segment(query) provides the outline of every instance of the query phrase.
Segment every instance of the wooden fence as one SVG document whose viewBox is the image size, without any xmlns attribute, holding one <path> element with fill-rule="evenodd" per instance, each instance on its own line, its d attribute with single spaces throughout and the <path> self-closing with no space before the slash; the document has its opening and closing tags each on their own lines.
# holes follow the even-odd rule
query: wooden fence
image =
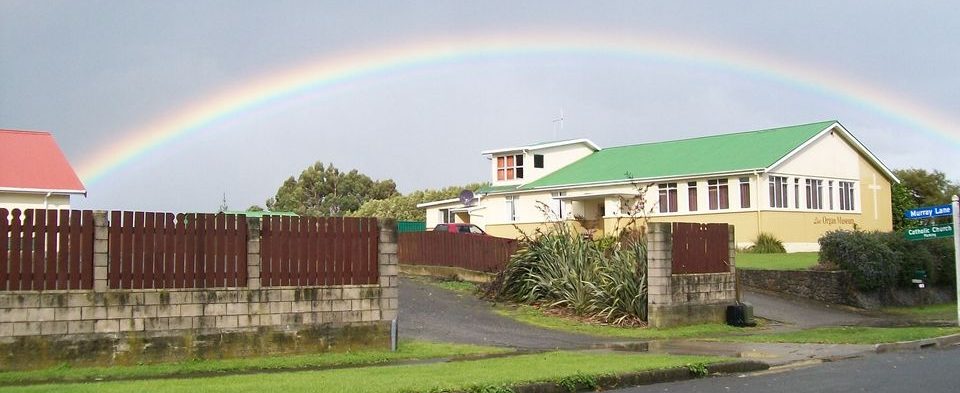
<svg viewBox="0 0 960 393">
<path fill-rule="evenodd" d="M 261 230 L 261 286 L 272 286 L 345 285 L 376 284 L 379 277 L 378 254 L 379 229 L 376 218 L 368 218 L 263 216 Z"/>
<path fill-rule="evenodd" d="M 8 291 L 25 290 L 47 290 L 90 289 L 93 285 L 93 244 L 94 237 L 92 211 L 27 209 L 23 211 L 16 209 L 10 211 L 0 208 L 0 290 Z"/>
<path fill-rule="evenodd" d="M 93 290 L 95 232 L 106 230 L 106 247 L 96 255 L 106 257 L 108 289 L 216 288 L 248 286 L 248 224 L 245 216 L 225 214 L 180 214 L 148 212 L 111 211 L 103 224 L 95 224 L 93 210 L 12 210 L 0 209 L 0 291 L 33 290 Z M 372 218 L 320 218 L 263 216 L 260 233 L 261 283 L 263 287 L 377 284 L 379 280 L 379 244 L 380 232 L 377 220 Z"/>
<path fill-rule="evenodd" d="M 497 272 L 503 269 L 511 256 L 517 251 L 518 244 L 517 240 L 488 236 L 428 231 L 426 232 L 398 233 L 398 257 L 401 264 L 444 266 L 456 267 L 483 272 Z"/>
<path fill-rule="evenodd" d="M 730 272 L 729 250 L 729 230 L 727 224 L 672 223 L 672 274 L 719 273 Z"/>
<path fill-rule="evenodd" d="M 242 287 L 247 285 L 247 224 L 245 216 L 228 214 L 183 214 L 119 211 L 113 211 L 110 216 L 109 229 L 109 286 L 114 289 L 189 288 Z"/>
</svg>

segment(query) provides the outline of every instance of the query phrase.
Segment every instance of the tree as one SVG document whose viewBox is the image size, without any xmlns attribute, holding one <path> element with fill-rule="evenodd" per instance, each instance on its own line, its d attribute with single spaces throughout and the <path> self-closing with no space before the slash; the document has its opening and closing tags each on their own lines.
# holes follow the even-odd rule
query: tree
<svg viewBox="0 0 960 393">
<path fill-rule="evenodd" d="M 388 218 L 412 221 L 425 221 L 425 209 L 415 207 L 419 203 L 455 198 L 465 189 L 474 191 L 489 183 L 472 183 L 464 186 L 451 186 L 436 190 L 430 189 L 414 191 L 406 195 L 400 195 L 385 199 L 368 201 L 350 215 L 354 216 Z"/>
<path fill-rule="evenodd" d="M 950 203 L 952 195 L 960 194 L 960 184 L 955 183 L 946 178 L 946 174 L 938 170 L 934 170 L 931 173 L 924 169 L 901 169 L 892 171 L 901 180 L 901 184 L 906 188 L 913 200 L 919 206 Z"/>
<path fill-rule="evenodd" d="M 252 211 L 250 212 L 258 211 L 256 212 L 263 211 L 264 211 L 264 208 L 258 205 L 252 205 L 246 209 L 248 210 L 246 211 Z"/>
<path fill-rule="evenodd" d="M 289 177 L 279 188 L 275 196 L 265 201 L 270 211 L 292 211 L 300 215 L 317 216 L 347 216 L 369 200 L 384 199 L 399 195 L 394 182 L 390 179 L 375 181 L 354 169 L 348 172 L 342 172 L 331 164 L 326 166 L 320 161 L 302 171 L 298 178 Z"/>
<path fill-rule="evenodd" d="M 952 195 L 960 194 L 960 184 L 950 181 L 943 172 L 936 170 L 929 172 L 924 169 L 900 169 L 892 171 L 901 180 L 901 184 L 894 184 L 891 189 L 892 197 L 893 229 L 898 230 L 917 224 L 915 220 L 905 220 L 904 211 L 920 206 L 937 205 L 950 203 Z"/>
</svg>

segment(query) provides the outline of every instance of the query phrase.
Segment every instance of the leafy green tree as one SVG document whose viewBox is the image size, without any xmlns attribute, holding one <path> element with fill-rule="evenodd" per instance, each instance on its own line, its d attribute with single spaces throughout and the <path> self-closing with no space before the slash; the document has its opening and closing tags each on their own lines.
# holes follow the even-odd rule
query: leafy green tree
<svg viewBox="0 0 960 393">
<path fill-rule="evenodd" d="M 246 211 L 264 211 L 264 208 L 258 205 L 250 205 L 252 206 L 248 207 Z"/>
<path fill-rule="evenodd" d="M 891 191 L 892 193 L 892 205 L 893 227 L 894 230 L 899 230 L 916 225 L 916 221 L 904 219 L 904 215 L 907 210 L 912 209 L 918 206 L 910 190 L 903 184 L 893 184 Z"/>
<path fill-rule="evenodd" d="M 298 178 L 290 177 L 279 187 L 275 196 L 266 201 L 268 209 L 272 211 L 292 211 L 300 215 L 317 216 L 347 216 L 369 200 L 384 199 L 399 195 L 394 181 L 389 179 L 375 181 L 354 169 L 348 172 L 342 172 L 331 164 L 325 166 L 322 162 L 318 162 L 302 171 Z"/>
<path fill-rule="evenodd" d="M 386 218 L 391 218 L 399 220 L 420 221 L 425 221 L 425 209 L 417 208 L 416 205 L 421 203 L 447 199 L 456 198 L 465 189 L 474 191 L 489 183 L 473 183 L 463 186 L 452 186 L 439 189 L 430 189 L 414 191 L 406 195 L 400 195 L 385 199 L 368 201 L 350 215 L 355 216 Z"/>
<path fill-rule="evenodd" d="M 960 194 L 960 185 L 947 179 L 946 174 L 938 170 L 933 170 L 931 173 L 924 169 L 900 169 L 892 171 L 901 180 L 901 184 L 908 192 L 914 203 L 918 206 L 932 205 L 950 203 L 952 195 Z"/>
</svg>

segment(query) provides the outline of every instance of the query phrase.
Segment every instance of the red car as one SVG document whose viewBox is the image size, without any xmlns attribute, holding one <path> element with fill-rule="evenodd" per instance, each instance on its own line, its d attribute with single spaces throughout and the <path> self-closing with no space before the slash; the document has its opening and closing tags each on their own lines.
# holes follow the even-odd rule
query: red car
<svg viewBox="0 0 960 393">
<path fill-rule="evenodd" d="M 449 223 L 447 224 L 439 224 L 434 227 L 433 231 L 447 232 L 454 233 L 460 233 L 480 235 L 487 235 L 484 231 L 475 225 L 471 224 L 463 223 Z"/>
</svg>

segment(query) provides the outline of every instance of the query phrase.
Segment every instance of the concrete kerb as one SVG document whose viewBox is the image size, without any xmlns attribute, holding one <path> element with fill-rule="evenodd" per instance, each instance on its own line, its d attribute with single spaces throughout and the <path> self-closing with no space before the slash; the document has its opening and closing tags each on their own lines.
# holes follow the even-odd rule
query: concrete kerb
<svg viewBox="0 0 960 393">
<path fill-rule="evenodd" d="M 930 348 L 941 348 L 950 346 L 960 344 L 960 334 L 953 334 L 934 338 L 900 342 L 892 343 L 876 344 L 875 349 L 876 353 L 883 353 L 897 351 L 915 351 Z"/>
<path fill-rule="evenodd" d="M 678 381 L 693 379 L 700 377 L 686 367 L 677 367 L 673 368 L 602 376 L 596 378 L 596 387 L 581 383 L 575 384 L 573 391 L 579 392 L 586 391 L 595 391 L 597 387 L 604 390 Z M 746 361 L 733 361 L 714 364 L 705 366 L 710 376 L 716 374 L 720 375 L 739 373 L 747 373 L 765 370 L 769 368 L 767 364 L 756 361 L 744 360 Z M 512 390 L 518 393 L 566 393 L 572 391 L 567 387 L 554 382 L 542 382 L 512 386 Z"/>
</svg>

